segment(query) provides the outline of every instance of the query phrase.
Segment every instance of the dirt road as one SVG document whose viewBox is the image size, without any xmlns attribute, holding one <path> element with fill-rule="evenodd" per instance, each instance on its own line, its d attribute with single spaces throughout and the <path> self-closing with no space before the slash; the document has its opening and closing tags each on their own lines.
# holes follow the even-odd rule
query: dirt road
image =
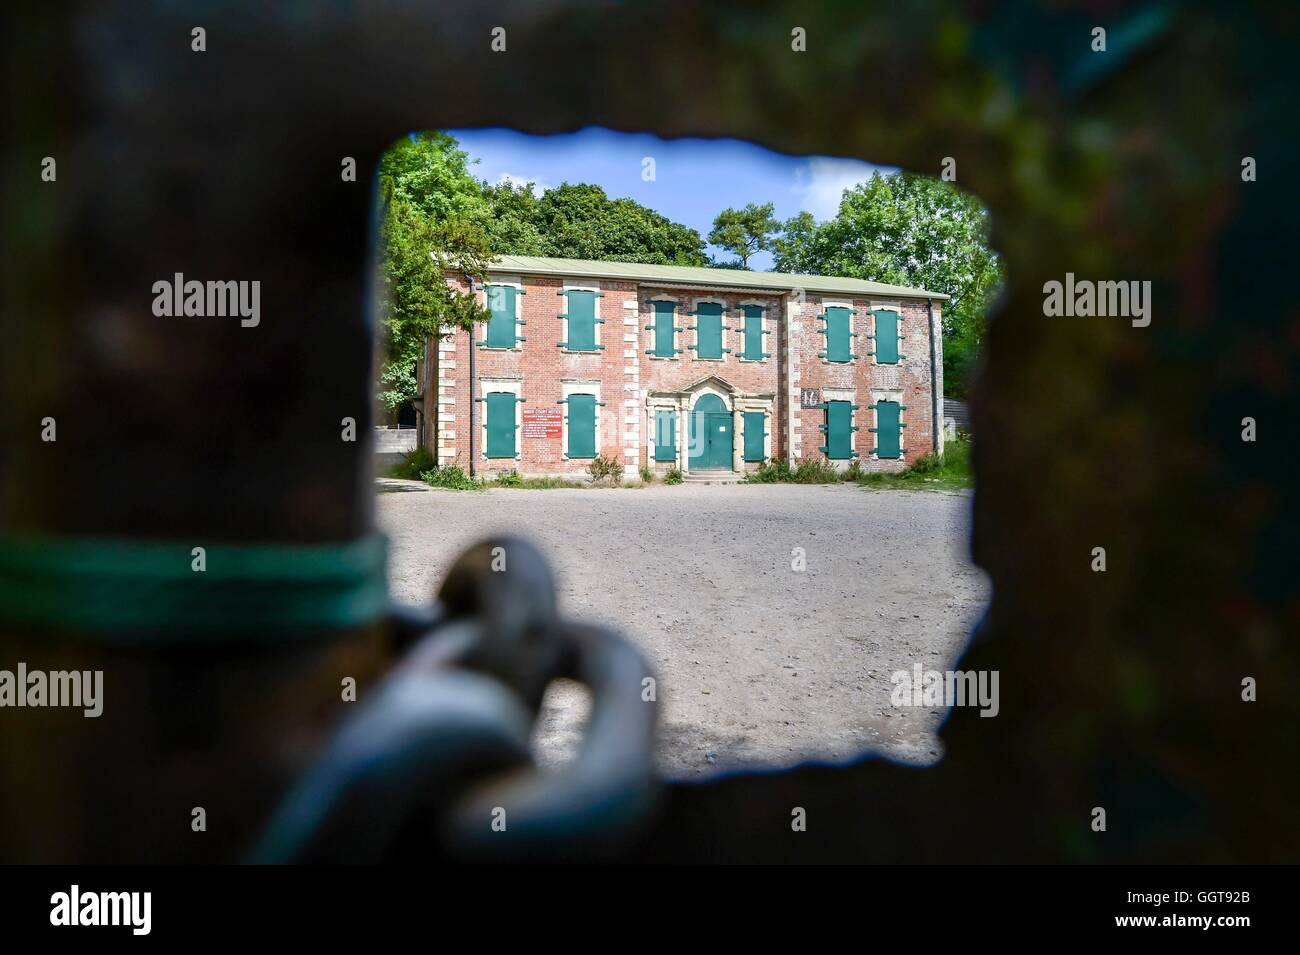
<svg viewBox="0 0 1300 955">
<path fill-rule="evenodd" d="M 965 557 L 970 495 L 866 490 L 855 486 L 755 485 L 656 486 L 642 489 L 442 491 L 411 484 L 412 490 L 379 494 L 378 521 L 392 538 L 391 588 L 402 601 L 427 602 L 452 558 L 465 546 L 497 531 L 527 536 L 550 557 L 559 580 L 561 612 L 610 624 L 638 643 L 657 672 L 662 717 L 658 758 L 665 774 L 685 777 L 748 765 L 787 765 L 808 757 L 847 759 L 870 747 L 902 759 L 925 762 L 938 758 L 937 709 L 891 706 L 891 674 L 919 662 L 924 669 L 949 669 L 988 595 L 985 577 Z M 535 740 L 540 761 L 551 765 L 569 758 L 581 736 L 587 704 L 585 690 L 562 682 L 550 690 Z"/>
</svg>

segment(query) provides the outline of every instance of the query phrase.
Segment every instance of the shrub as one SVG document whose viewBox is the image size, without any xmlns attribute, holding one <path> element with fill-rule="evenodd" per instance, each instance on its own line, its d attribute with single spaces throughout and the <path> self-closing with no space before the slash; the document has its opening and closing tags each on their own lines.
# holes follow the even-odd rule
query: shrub
<svg viewBox="0 0 1300 955">
<path fill-rule="evenodd" d="M 785 458 L 766 462 L 744 479 L 746 483 L 833 483 L 841 480 L 841 474 L 833 465 L 823 459 L 804 459 L 793 470 Z"/>
<path fill-rule="evenodd" d="M 601 456 L 597 456 L 591 463 L 590 470 L 593 481 L 599 481 L 607 479 L 612 483 L 621 483 L 624 469 L 620 463 L 612 459 Z"/>
<path fill-rule="evenodd" d="M 909 488 L 931 490 L 952 490 L 973 487 L 973 476 L 970 469 L 970 441 L 960 438 L 946 442 L 944 454 L 926 454 L 901 471 L 864 473 L 857 481 L 864 486 L 884 488 Z"/>
<path fill-rule="evenodd" d="M 665 485 L 679 485 L 683 483 L 683 477 L 679 469 L 674 467 L 665 474 L 664 481 Z"/>
<path fill-rule="evenodd" d="M 417 448 L 403 454 L 404 460 L 390 469 L 389 476 L 395 478 L 411 480 L 421 480 L 424 472 L 437 468 L 437 464 L 432 454 L 424 448 Z"/>
<path fill-rule="evenodd" d="M 518 488 L 523 487 L 524 481 L 517 471 L 513 470 L 499 473 L 494 481 L 500 487 Z"/>
<path fill-rule="evenodd" d="M 649 466 L 642 466 L 640 469 L 640 474 L 642 482 L 646 484 L 654 483 L 654 472 Z"/>
<path fill-rule="evenodd" d="M 456 490 L 468 490 L 480 487 L 460 467 L 453 465 L 431 468 L 420 475 L 420 479 L 433 486 Z"/>
<path fill-rule="evenodd" d="M 848 467 L 840 476 L 843 481 L 859 481 L 863 476 L 865 472 L 863 472 L 859 459 L 853 459 Z"/>
</svg>

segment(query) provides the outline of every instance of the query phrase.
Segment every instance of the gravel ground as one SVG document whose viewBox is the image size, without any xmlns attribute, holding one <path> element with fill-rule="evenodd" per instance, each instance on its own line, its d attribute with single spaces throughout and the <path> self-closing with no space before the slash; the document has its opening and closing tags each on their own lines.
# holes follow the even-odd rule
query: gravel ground
<svg viewBox="0 0 1300 955">
<path fill-rule="evenodd" d="M 402 601 L 427 602 L 457 552 L 488 534 L 506 532 L 531 538 L 550 558 L 559 581 L 561 612 L 610 624 L 635 641 L 657 670 L 661 718 L 658 758 L 664 774 L 681 777 L 755 765 L 786 766 L 805 758 L 847 759 L 870 747 L 911 762 L 931 762 L 941 754 L 934 732 L 942 711 L 891 706 L 891 673 L 920 662 L 923 669 L 949 669 L 989 594 L 986 578 L 965 556 L 970 494 L 867 490 L 853 486 L 717 485 L 607 489 L 443 491 L 408 482 L 380 481 L 379 497 L 378 520 L 392 538 L 391 589 Z M 564 680 L 550 688 L 535 740 L 539 762 L 553 766 L 571 757 L 581 737 L 588 701 L 584 688 Z M 794 548 L 806 553 L 806 571 L 792 570 Z"/>
</svg>

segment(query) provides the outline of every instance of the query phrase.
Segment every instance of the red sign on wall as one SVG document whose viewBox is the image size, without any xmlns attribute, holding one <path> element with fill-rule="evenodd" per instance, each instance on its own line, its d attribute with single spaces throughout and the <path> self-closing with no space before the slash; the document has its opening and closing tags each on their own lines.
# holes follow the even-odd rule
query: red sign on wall
<svg viewBox="0 0 1300 955">
<path fill-rule="evenodd" d="M 522 437 L 526 439 L 531 438 L 560 438 L 562 434 L 562 421 L 563 409 L 556 407 L 549 408 L 524 408 L 522 415 Z"/>
</svg>

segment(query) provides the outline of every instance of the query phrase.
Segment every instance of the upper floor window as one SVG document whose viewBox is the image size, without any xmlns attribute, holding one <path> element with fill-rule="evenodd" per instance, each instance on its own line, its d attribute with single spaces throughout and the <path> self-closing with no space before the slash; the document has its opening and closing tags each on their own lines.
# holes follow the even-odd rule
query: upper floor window
<svg viewBox="0 0 1300 955">
<path fill-rule="evenodd" d="M 518 296 L 525 293 L 514 285 L 488 284 L 485 288 L 486 303 L 490 316 L 487 326 L 485 338 L 480 344 L 489 348 L 514 348 L 523 338 L 518 335 L 518 326 L 524 324 L 518 317 Z"/>
<path fill-rule="evenodd" d="M 742 308 L 743 316 L 743 349 L 740 357 L 747 360 L 761 360 L 771 357 L 763 351 L 764 342 L 764 317 L 766 309 L 762 306 L 752 305 L 747 305 Z"/>
<path fill-rule="evenodd" d="M 593 351 L 602 350 L 605 346 L 598 344 L 597 326 L 605 321 L 597 316 L 597 299 L 603 297 L 602 293 L 588 289 L 565 289 L 559 293 L 565 300 L 565 311 L 560 316 L 565 322 L 565 340 L 559 343 L 560 347 L 573 351 Z"/>
<path fill-rule="evenodd" d="M 854 311 L 850 308 L 842 306 L 827 306 L 819 317 L 824 323 L 822 330 L 825 341 L 825 349 L 818 356 L 832 362 L 852 362 L 857 356 L 852 353 L 852 340 L 855 336 L 851 328 Z"/>
<path fill-rule="evenodd" d="M 902 337 L 899 333 L 900 315 L 892 309 L 874 309 L 873 313 L 875 325 L 874 338 L 874 353 L 877 364 L 897 364 L 903 357 L 899 351 L 899 342 Z"/>
<path fill-rule="evenodd" d="M 723 333 L 724 329 L 721 303 L 703 302 L 697 305 L 694 314 L 696 321 L 696 343 L 691 347 L 695 350 L 697 358 L 708 359 L 721 359 L 724 353 L 729 353 L 730 349 L 723 348 Z"/>
<path fill-rule="evenodd" d="M 654 319 L 651 325 L 647 326 L 653 335 L 653 346 L 649 353 L 656 357 L 672 357 L 682 350 L 676 347 L 675 304 L 671 301 L 656 301 L 651 302 Z"/>
</svg>

